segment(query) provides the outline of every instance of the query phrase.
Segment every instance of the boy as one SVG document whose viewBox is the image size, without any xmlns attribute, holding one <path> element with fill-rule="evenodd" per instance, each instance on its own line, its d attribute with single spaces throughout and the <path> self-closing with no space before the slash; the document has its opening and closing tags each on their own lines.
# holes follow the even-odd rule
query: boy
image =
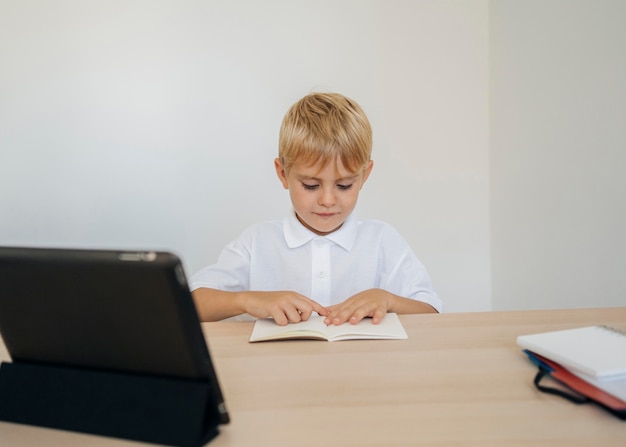
<svg viewBox="0 0 626 447">
<path fill-rule="evenodd" d="M 258 224 L 249 228 L 223 250 L 217 263 L 198 272 L 190 279 L 194 299 L 201 321 L 214 321 L 245 314 L 258 318 L 272 317 L 279 326 L 306 320 L 315 312 L 325 317 L 325 324 L 356 323 L 369 316 L 376 325 L 388 312 L 405 313 L 441 312 L 442 303 L 432 288 L 429 276 L 404 239 L 388 224 L 378 221 L 359 221 L 353 213 L 361 189 L 372 171 L 373 163 L 371 159 L 372 131 L 368 119 L 358 104 L 339 94 L 314 93 L 306 96 L 292 106 L 284 117 L 279 136 L 279 156 L 274 162 L 276 173 L 284 188 L 288 190 L 294 211 L 285 219 Z"/>
</svg>

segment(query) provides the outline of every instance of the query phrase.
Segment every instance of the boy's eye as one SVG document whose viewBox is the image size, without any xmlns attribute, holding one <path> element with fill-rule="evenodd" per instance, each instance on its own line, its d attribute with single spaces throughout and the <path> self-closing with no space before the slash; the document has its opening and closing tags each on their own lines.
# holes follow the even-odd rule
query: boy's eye
<svg viewBox="0 0 626 447">
<path fill-rule="evenodd" d="M 321 186 L 318 184 L 308 184 L 303 182 L 302 185 L 305 190 L 309 190 L 311 191 L 316 190 Z M 348 185 L 342 184 L 338 184 L 336 185 L 339 190 L 344 190 L 342 191 L 348 190 L 354 185 L 352 184 L 346 184 Z"/>
</svg>

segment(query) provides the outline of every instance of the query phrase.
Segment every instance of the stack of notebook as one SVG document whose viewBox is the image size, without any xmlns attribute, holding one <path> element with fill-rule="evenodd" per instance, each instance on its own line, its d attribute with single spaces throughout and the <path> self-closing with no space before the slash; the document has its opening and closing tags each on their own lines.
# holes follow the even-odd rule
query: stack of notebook
<svg viewBox="0 0 626 447">
<path fill-rule="evenodd" d="M 601 405 L 622 419 L 626 419 L 626 333 L 606 326 L 589 326 L 579 328 L 526 335 L 522 335 L 517 338 L 518 345 L 522 347 L 531 360 L 539 366 L 540 372 L 534 382 L 543 392 L 548 388 L 538 385 L 542 375 L 547 375 L 574 392 L 569 399 L 579 403 L 592 401 Z M 565 395 L 565 392 L 549 390 L 555 394 Z"/>
</svg>

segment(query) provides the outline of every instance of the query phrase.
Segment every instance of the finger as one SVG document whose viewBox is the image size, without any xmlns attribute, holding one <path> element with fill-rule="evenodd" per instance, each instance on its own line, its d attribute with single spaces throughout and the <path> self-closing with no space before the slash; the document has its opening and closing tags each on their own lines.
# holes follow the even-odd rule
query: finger
<svg viewBox="0 0 626 447">
<path fill-rule="evenodd" d="M 290 306 L 284 309 L 283 310 L 285 315 L 289 323 L 296 323 L 301 321 L 302 320 L 301 313 L 295 306 Z"/>
<path fill-rule="evenodd" d="M 364 318 L 370 315 L 371 311 L 367 308 L 363 307 L 359 307 L 349 316 L 349 320 L 348 321 L 352 324 L 356 324 L 360 322 Z"/>
<path fill-rule="evenodd" d="M 301 321 L 305 321 L 309 319 L 311 316 L 313 312 L 313 308 L 309 306 L 303 306 L 299 309 Z"/>
<path fill-rule="evenodd" d="M 307 306 L 303 306 L 298 308 L 298 312 L 300 315 L 300 321 L 305 321 L 311 318 L 311 314 L 313 313 L 313 309 Z"/>
<path fill-rule="evenodd" d="M 318 303 L 313 301 L 313 303 L 312 310 L 313 310 L 318 314 L 322 316 L 327 316 L 329 313 L 329 309 L 323 306 Z"/>
<path fill-rule="evenodd" d="M 348 302 L 344 301 L 343 303 L 336 304 L 328 307 L 326 317 L 324 321 L 326 325 L 337 324 L 341 324 L 345 322 L 351 313 L 353 311 L 347 310 L 352 307 Z"/>
<path fill-rule="evenodd" d="M 328 312 L 324 321 L 325 325 L 341 324 L 341 320 L 340 315 L 342 310 L 345 305 L 344 303 L 336 305 L 330 306 L 328 308 Z"/>
<path fill-rule="evenodd" d="M 334 312 L 341 308 L 341 304 L 336 304 L 334 305 L 333 305 L 326 307 L 326 311 L 327 310 L 329 315 Z"/>
<path fill-rule="evenodd" d="M 378 306 L 375 310 L 372 316 L 372 323 L 375 324 L 379 324 L 384 318 L 387 312 L 385 308 L 381 306 Z"/>
<path fill-rule="evenodd" d="M 271 317 L 272 319 L 273 317 L 274 322 L 280 326 L 284 326 L 288 324 L 288 320 L 285 314 L 280 310 L 272 312 Z"/>
<path fill-rule="evenodd" d="M 354 311 L 352 306 L 347 306 L 349 307 L 344 307 L 336 310 L 326 318 L 330 320 L 330 324 L 337 325 L 343 324 L 348 321 L 351 316 L 353 315 Z"/>
<path fill-rule="evenodd" d="M 328 315 L 328 309 L 316 302 L 308 298 L 304 298 L 305 300 L 296 305 L 298 310 L 300 313 L 301 320 L 305 321 L 309 319 L 314 311 L 319 315 L 324 316 Z"/>
</svg>

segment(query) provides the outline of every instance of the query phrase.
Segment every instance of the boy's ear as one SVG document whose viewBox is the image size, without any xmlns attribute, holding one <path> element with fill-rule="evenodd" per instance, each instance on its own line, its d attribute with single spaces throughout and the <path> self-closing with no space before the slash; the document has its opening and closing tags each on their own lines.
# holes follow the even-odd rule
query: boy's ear
<svg viewBox="0 0 626 447">
<path fill-rule="evenodd" d="M 276 173 L 284 188 L 284 189 L 288 189 L 289 187 L 287 178 L 287 174 L 284 168 L 284 166 L 280 158 L 276 158 L 274 161 L 274 165 L 275 167 Z"/>
<path fill-rule="evenodd" d="M 361 184 L 361 188 L 364 185 L 370 174 L 373 168 L 373 160 L 370 160 L 365 168 L 363 172 L 363 179 Z"/>
</svg>

